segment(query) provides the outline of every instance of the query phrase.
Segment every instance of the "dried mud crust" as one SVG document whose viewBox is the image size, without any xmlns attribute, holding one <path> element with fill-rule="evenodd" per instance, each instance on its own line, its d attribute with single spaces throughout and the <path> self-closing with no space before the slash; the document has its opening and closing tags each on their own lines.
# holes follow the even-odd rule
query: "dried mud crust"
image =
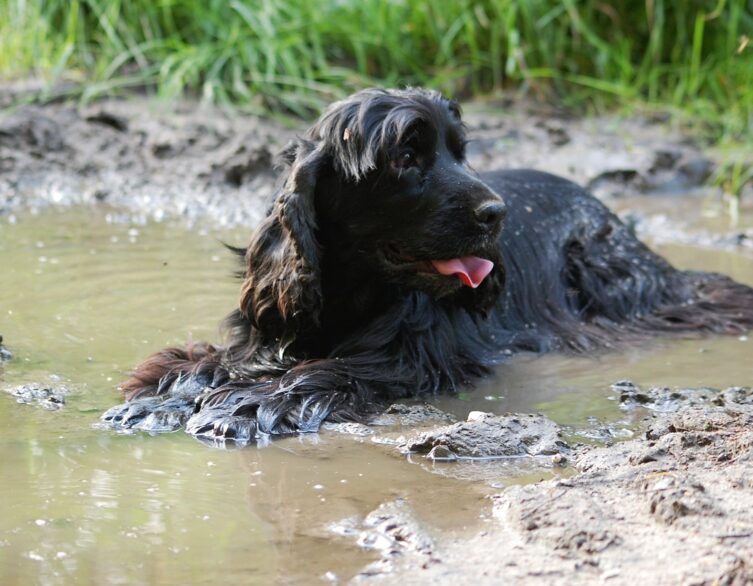
<svg viewBox="0 0 753 586">
<path fill-rule="evenodd" d="M 51 411 L 56 411 L 61 409 L 65 406 L 66 396 L 71 392 L 65 384 L 54 383 L 48 384 L 30 383 L 17 386 L 4 388 L 0 387 L 0 389 L 15 398 L 16 402 L 22 404 L 35 405 Z"/>
<path fill-rule="evenodd" d="M 303 122 L 295 129 L 258 118 L 186 102 L 163 104 L 137 97 L 121 100 L 102 100 L 84 108 L 59 103 L 0 109 L 0 214 L 52 204 L 101 203 L 124 209 L 136 219 L 182 218 L 228 226 L 256 224 L 265 212 L 278 177 L 273 164 L 276 153 L 307 125 Z M 469 128 L 468 159 L 477 171 L 506 167 L 535 167 L 559 174 L 591 188 L 598 196 L 649 191 L 679 191 L 705 182 L 715 164 L 685 137 L 647 118 L 622 119 L 615 117 L 582 119 L 560 116 L 550 110 L 538 112 L 522 104 L 503 102 L 467 105 L 465 119 Z M 19 99 L 10 86 L 0 90 L 0 104 L 10 102 L 2 96 Z"/>
<path fill-rule="evenodd" d="M 676 412 L 653 411 L 640 437 L 608 447 L 575 449 L 575 477 L 510 487 L 493 499 L 493 520 L 470 535 L 467 531 L 435 538 L 435 563 L 427 565 L 420 556 L 403 556 L 388 580 L 408 584 L 447 582 L 490 584 L 509 583 L 536 584 L 752 584 L 753 576 L 753 393 L 750 388 L 739 387 L 720 391 L 691 389 L 674 391 Z M 646 396 L 668 410 L 665 392 L 646 392 Z"/>
<path fill-rule="evenodd" d="M 274 154 L 294 135 L 292 131 L 253 117 L 231 114 L 215 108 L 201 108 L 194 104 L 180 103 L 170 106 L 139 98 L 125 100 L 106 100 L 83 109 L 63 104 L 27 106 L 0 112 L 0 214 L 24 208 L 39 208 L 49 204 L 108 204 L 127 211 L 136 219 L 184 218 L 190 221 L 208 221 L 220 225 L 255 224 L 264 214 L 275 185 Z"/>
<path fill-rule="evenodd" d="M 355 582 L 378 576 L 389 576 L 394 570 L 394 564 L 407 556 L 418 563 L 424 568 L 439 561 L 439 554 L 432 538 L 423 525 L 416 517 L 410 506 L 402 499 L 383 503 L 364 517 L 362 521 L 346 519 L 330 526 L 329 530 L 337 535 L 353 538 L 361 549 L 379 552 L 379 558 L 362 569 L 354 578 Z"/>
<path fill-rule="evenodd" d="M 414 434 L 403 441 L 400 447 L 404 452 L 423 454 L 427 458 L 433 460 L 484 459 L 565 455 L 570 452 L 570 448 L 562 438 L 560 428 L 552 421 L 542 415 L 530 414 L 510 414 L 503 416 L 497 416 L 491 413 L 471 412 L 466 421 Z"/>
</svg>

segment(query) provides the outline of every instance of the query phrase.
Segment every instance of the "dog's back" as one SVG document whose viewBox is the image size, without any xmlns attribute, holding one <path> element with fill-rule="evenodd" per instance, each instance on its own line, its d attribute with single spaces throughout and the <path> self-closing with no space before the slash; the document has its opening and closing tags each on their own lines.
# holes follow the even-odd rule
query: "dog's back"
<svg viewBox="0 0 753 586">
<path fill-rule="evenodd" d="M 547 173 L 525 169 L 496 171 L 482 174 L 481 178 L 505 199 L 508 211 L 501 239 L 501 247 L 507 274 L 505 291 L 497 307 L 495 326 L 505 333 L 512 350 L 547 351 L 553 349 L 588 350 L 611 347 L 620 342 L 651 333 L 699 334 L 706 332 L 729 334 L 741 333 L 753 328 L 753 290 L 719 274 L 678 270 L 637 239 L 630 228 L 597 199 L 575 183 Z"/>
</svg>

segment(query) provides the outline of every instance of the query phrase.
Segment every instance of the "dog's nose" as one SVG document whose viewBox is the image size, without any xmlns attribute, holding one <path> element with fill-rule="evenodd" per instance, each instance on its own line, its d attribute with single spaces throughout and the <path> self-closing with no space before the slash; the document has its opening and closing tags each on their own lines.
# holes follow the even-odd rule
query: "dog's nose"
<svg viewBox="0 0 753 586">
<path fill-rule="evenodd" d="M 506 205 L 501 201 L 495 201 L 493 202 L 487 202 L 480 205 L 474 210 L 475 217 L 479 223 L 490 229 L 492 229 L 499 225 L 503 220 L 506 214 Z"/>
</svg>

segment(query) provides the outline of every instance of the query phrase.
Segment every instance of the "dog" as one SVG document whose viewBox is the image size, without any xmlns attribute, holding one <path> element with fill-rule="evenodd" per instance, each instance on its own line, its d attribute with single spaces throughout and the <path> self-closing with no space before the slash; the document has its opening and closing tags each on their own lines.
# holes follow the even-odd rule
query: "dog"
<svg viewBox="0 0 753 586">
<path fill-rule="evenodd" d="M 426 398 L 467 387 L 514 352 L 586 352 L 608 349 L 653 335 L 742 334 L 753 327 L 753 289 L 719 274 L 678 270 L 639 241 L 625 225 L 592 195 L 568 180 L 535 170 L 504 170 L 475 174 L 465 160 L 466 136 L 458 104 L 433 91 L 367 89 L 331 105 L 311 128 L 281 153 L 284 174 L 272 207 L 245 250 L 238 250 L 244 264 L 239 305 L 226 319 L 224 345 L 199 344 L 161 350 L 140 364 L 121 388 L 127 400 L 101 416 L 107 426 L 169 432 L 184 427 L 189 434 L 212 441 L 246 443 L 281 434 L 317 431 L 324 421 L 360 421 L 390 401 L 412 397 Z"/>
</svg>

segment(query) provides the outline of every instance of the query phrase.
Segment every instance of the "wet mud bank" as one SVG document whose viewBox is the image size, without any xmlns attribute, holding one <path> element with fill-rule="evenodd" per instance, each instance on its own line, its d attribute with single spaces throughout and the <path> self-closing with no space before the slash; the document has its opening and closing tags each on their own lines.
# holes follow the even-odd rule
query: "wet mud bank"
<svg viewBox="0 0 753 586">
<path fill-rule="evenodd" d="M 89 204 L 113 206 L 129 221 L 176 219 L 218 226 L 254 226 L 264 214 L 276 185 L 275 157 L 281 148 L 306 126 L 304 122 L 288 125 L 190 102 L 162 103 L 138 97 L 102 100 L 85 107 L 62 103 L 8 107 L 12 99 L 19 100 L 12 86 L 0 91 L 0 145 L 0 216 L 55 205 Z M 479 171 L 501 168 L 532 167 L 561 175 L 591 189 L 597 196 L 613 201 L 627 195 L 658 194 L 670 199 L 679 194 L 686 200 L 693 189 L 710 194 L 704 187 L 720 162 L 704 148 L 701 141 L 678 130 L 667 117 L 648 115 L 577 118 L 549 108 L 543 109 L 505 99 L 493 101 L 465 104 L 465 119 L 469 130 L 468 160 Z M 745 226 L 713 237 L 706 233 L 688 236 L 686 227 L 661 213 L 659 222 L 632 206 L 631 220 L 669 241 L 689 242 L 688 237 L 708 246 L 753 246 L 753 232 Z"/>
<path fill-rule="evenodd" d="M 219 110 L 203 110 L 188 104 L 167 108 L 146 100 L 103 101 L 85 109 L 59 104 L 21 107 L 0 112 L 0 213 L 8 214 L 20 209 L 38 209 L 49 205 L 104 204 L 120 209 L 132 219 L 144 221 L 171 218 L 208 221 L 220 225 L 255 224 L 262 216 L 274 186 L 273 156 L 292 135 L 290 131 L 254 118 L 229 115 Z"/>
<path fill-rule="evenodd" d="M 598 584 L 748 584 L 753 582 L 753 485 L 749 475 L 753 461 L 753 391 L 749 388 L 671 390 L 660 388 L 643 391 L 626 380 L 616 385 L 622 408 L 640 418 L 635 439 L 604 446 L 569 445 L 561 439 L 562 430 L 542 416 L 474 414 L 465 422 L 431 430 L 402 443 L 403 450 L 425 452 L 428 444 L 435 442 L 431 452 L 420 457 L 433 458 L 437 449 L 461 451 L 471 436 L 476 446 L 495 444 L 500 428 L 508 429 L 501 446 L 519 445 L 515 451 L 499 447 L 498 455 L 555 453 L 554 462 L 561 464 L 571 457 L 573 474 L 530 484 L 511 486 L 491 498 L 487 513 L 475 527 L 436 535 L 419 524 L 407 503 L 387 503 L 366 517 L 361 526 L 352 532 L 359 543 L 379 548 L 381 559 L 364 568 L 354 581 L 417 584 L 449 583 Z M 475 446 L 474 456 L 483 457 Z"/>
</svg>

